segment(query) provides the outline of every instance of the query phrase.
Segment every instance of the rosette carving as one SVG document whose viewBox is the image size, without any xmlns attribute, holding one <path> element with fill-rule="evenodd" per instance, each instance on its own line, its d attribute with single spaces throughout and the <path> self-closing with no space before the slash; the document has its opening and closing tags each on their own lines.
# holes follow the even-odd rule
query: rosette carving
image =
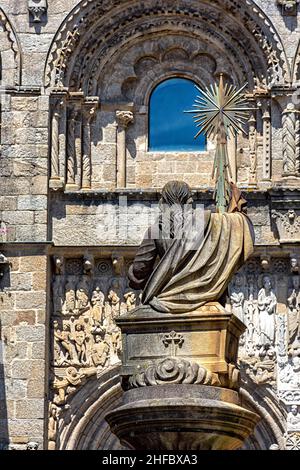
<svg viewBox="0 0 300 470">
<path fill-rule="evenodd" d="M 218 376 L 196 363 L 192 363 L 186 360 L 170 357 L 151 365 L 143 371 L 129 377 L 128 382 L 129 388 L 134 388 L 167 384 L 195 384 L 214 385 L 216 386 L 221 385 Z"/>
</svg>

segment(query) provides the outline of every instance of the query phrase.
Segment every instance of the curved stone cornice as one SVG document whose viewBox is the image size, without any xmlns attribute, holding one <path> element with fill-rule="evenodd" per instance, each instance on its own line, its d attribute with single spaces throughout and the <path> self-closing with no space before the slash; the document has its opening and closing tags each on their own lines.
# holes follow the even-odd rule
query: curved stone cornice
<svg viewBox="0 0 300 470">
<path fill-rule="evenodd" d="M 81 63 L 80 56 L 86 56 L 91 50 L 87 38 L 94 43 L 96 53 L 98 46 L 97 40 L 108 42 L 109 38 L 114 38 L 111 45 L 113 48 L 113 41 L 118 48 L 124 32 L 124 20 L 126 30 L 126 21 L 132 25 L 136 23 L 145 24 L 154 16 L 162 18 L 173 16 L 184 19 L 193 19 L 194 24 L 206 15 L 215 34 L 220 34 L 228 21 L 232 27 L 230 36 L 232 43 L 233 37 L 238 38 L 240 46 L 246 55 L 251 55 L 251 61 L 256 54 L 249 54 L 249 50 L 256 51 L 258 58 L 256 62 L 261 65 L 253 67 L 260 73 L 263 62 L 266 70 L 272 68 L 275 63 L 280 82 L 284 76 L 285 81 L 290 82 L 290 69 L 280 39 L 270 22 L 252 0 L 246 0 L 239 2 L 232 0 L 214 0 L 213 5 L 211 1 L 204 0 L 200 2 L 181 0 L 161 3 L 154 0 L 147 0 L 142 7 L 143 11 L 139 13 L 140 2 L 133 0 L 122 2 L 118 0 L 109 0 L 97 1 L 87 0 L 82 2 L 73 10 L 65 21 L 55 37 L 48 57 L 45 75 L 45 86 L 69 85 L 75 63 Z M 92 72 L 91 65 L 82 67 Z M 108 38 L 105 33 L 105 27 L 101 29 L 101 25 L 106 25 Z M 94 55 L 91 60 L 95 60 Z"/>
<path fill-rule="evenodd" d="M 7 49 L 10 49 L 13 55 L 14 69 L 14 77 L 6 76 L 5 71 L 11 68 L 5 64 L 1 63 L 2 69 L 2 84 L 5 86 L 15 86 L 21 85 L 22 58 L 21 48 L 20 43 L 15 30 L 4 11 L 0 6 L 0 23 L 6 36 L 7 45 Z M 2 48 L 4 45 L 0 44 L 0 54 Z"/>
</svg>

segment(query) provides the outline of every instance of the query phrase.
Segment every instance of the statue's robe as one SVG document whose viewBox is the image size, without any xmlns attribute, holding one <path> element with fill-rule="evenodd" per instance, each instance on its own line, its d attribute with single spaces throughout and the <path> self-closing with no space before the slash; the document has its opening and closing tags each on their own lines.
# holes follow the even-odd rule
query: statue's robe
<svg viewBox="0 0 300 470">
<path fill-rule="evenodd" d="M 194 310 L 211 301 L 217 301 L 221 298 L 234 274 L 245 262 L 253 252 L 254 235 L 251 222 L 245 214 L 239 211 L 222 214 L 205 211 L 203 227 L 195 234 L 195 224 L 186 223 L 181 237 L 171 238 L 160 237 L 154 240 L 151 236 L 156 227 L 149 228 L 139 249 L 133 264 L 129 270 L 130 287 L 137 289 L 144 289 L 142 296 L 142 304 L 151 305 L 156 311 L 174 313 L 186 313 Z M 191 220 L 204 215 L 197 210 L 191 210 Z M 158 256 L 161 260 L 155 265 Z"/>
</svg>

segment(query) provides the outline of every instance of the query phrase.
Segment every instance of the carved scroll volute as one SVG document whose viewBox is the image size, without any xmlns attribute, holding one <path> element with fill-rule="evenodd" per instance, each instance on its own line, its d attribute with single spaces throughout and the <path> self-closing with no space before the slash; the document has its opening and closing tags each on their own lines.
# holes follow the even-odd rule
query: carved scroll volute
<svg viewBox="0 0 300 470">
<path fill-rule="evenodd" d="M 91 189 L 91 178 L 92 174 L 91 155 L 91 123 L 96 114 L 96 110 L 100 101 L 97 97 L 87 98 L 83 106 L 83 115 L 82 138 L 82 165 L 81 169 L 82 175 L 82 183 L 81 185 L 82 189 Z"/>
<path fill-rule="evenodd" d="M 133 114 L 131 111 L 127 111 L 117 110 L 116 113 L 116 118 L 118 126 L 117 137 L 117 188 L 126 188 L 126 130 L 129 124 L 133 122 Z"/>
</svg>

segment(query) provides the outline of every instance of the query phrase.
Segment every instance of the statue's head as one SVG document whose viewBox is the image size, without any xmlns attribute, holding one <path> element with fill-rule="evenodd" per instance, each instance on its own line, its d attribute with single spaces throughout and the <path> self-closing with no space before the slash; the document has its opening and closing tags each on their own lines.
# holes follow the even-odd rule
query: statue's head
<svg viewBox="0 0 300 470">
<path fill-rule="evenodd" d="M 190 188 L 188 184 L 184 182 L 178 181 L 170 181 L 163 187 L 161 201 L 163 204 L 167 204 L 170 206 L 176 204 L 184 205 L 192 202 L 192 196 Z"/>
</svg>

